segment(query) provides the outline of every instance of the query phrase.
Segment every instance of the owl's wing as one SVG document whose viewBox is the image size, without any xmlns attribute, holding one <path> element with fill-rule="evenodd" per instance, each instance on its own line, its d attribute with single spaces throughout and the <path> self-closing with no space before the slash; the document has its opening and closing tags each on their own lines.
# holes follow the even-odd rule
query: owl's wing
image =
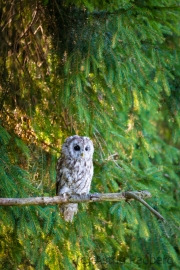
<svg viewBox="0 0 180 270">
<path fill-rule="evenodd" d="M 62 168 L 63 164 L 63 159 L 61 158 L 59 158 L 57 162 L 56 173 L 57 171 L 56 180 L 56 195 L 58 195 L 60 186 L 61 186 L 61 183 L 62 173 L 60 173 L 60 169 Z"/>
<path fill-rule="evenodd" d="M 59 194 L 69 193 L 71 188 L 71 184 L 73 179 L 72 178 L 72 172 L 70 168 L 68 167 L 68 163 L 66 161 L 63 156 L 61 157 L 60 157 L 57 163 L 57 168 L 56 185 L 56 195 L 59 196 Z"/>
</svg>

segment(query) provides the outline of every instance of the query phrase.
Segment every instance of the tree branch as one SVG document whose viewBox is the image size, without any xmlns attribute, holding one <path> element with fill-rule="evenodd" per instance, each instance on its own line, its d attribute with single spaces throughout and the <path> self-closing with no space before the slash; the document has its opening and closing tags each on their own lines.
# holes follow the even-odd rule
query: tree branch
<svg viewBox="0 0 180 270">
<path fill-rule="evenodd" d="M 128 201 L 134 199 L 140 202 L 144 205 L 159 219 L 163 221 L 165 221 L 165 220 L 161 215 L 142 199 L 143 198 L 149 198 L 151 197 L 151 193 L 145 190 L 143 191 L 129 191 L 118 193 L 108 193 L 102 194 L 96 193 L 92 194 L 80 195 L 77 194 L 71 195 L 48 197 L 42 197 L 20 198 L 0 198 L 0 206 L 20 206 L 41 205 L 52 205 L 68 203 L 73 203 L 92 202 L 113 201 L 120 201 L 124 200 Z"/>
<path fill-rule="evenodd" d="M 127 199 L 130 198 L 130 199 L 134 198 L 136 200 L 140 202 L 145 206 L 159 219 L 165 222 L 165 220 L 162 215 L 161 215 L 148 204 L 142 199 L 143 198 L 139 196 L 133 192 L 131 192 L 127 191 L 126 194 Z"/>
</svg>

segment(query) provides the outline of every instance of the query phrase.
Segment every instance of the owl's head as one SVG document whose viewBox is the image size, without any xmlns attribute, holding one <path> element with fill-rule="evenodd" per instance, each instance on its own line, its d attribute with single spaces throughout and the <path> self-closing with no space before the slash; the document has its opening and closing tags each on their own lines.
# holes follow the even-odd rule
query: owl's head
<svg viewBox="0 0 180 270">
<path fill-rule="evenodd" d="M 93 154 L 94 150 L 93 144 L 91 140 L 87 137 L 77 136 L 79 135 L 75 135 L 66 139 L 66 140 L 62 146 L 62 154 L 67 157 L 69 157 L 73 159 L 78 159 L 83 158 L 87 160 L 88 159 L 92 159 Z"/>
</svg>

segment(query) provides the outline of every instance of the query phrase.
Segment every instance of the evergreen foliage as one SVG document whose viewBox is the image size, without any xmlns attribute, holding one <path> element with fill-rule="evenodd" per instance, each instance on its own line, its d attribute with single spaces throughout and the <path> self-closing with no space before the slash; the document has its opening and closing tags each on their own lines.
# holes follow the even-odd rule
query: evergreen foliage
<svg viewBox="0 0 180 270">
<path fill-rule="evenodd" d="M 65 138 L 74 134 L 90 136 L 93 140 L 95 147 L 94 163 L 95 169 L 91 192 L 116 192 L 124 190 L 149 190 L 153 196 L 148 202 L 165 217 L 167 223 L 160 222 L 146 209 L 136 201 L 115 203 L 108 202 L 79 205 L 79 211 L 72 224 L 67 224 L 59 215 L 58 206 L 0 207 L 0 261 L 1 269 L 56 269 L 177 269 L 180 264 L 180 245 L 179 240 L 180 216 L 179 212 L 180 202 L 179 182 L 180 142 L 180 51 L 179 40 L 180 28 L 179 24 L 180 10 L 180 1 L 166 0 L 133 1 L 129 0 L 107 1 L 89 1 L 85 0 L 63 1 L 58 0 L 26 1 L 7 1 L 0 2 L 1 27 L 0 61 L 1 65 L 0 74 L 0 196 L 5 198 L 40 196 L 55 196 L 55 167 L 60 147 Z"/>
</svg>

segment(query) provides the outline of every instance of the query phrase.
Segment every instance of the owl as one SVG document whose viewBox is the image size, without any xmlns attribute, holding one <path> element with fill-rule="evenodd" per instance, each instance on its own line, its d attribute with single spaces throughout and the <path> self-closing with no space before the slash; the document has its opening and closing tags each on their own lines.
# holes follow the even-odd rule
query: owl
<svg viewBox="0 0 180 270">
<path fill-rule="evenodd" d="M 56 184 L 56 195 L 77 194 L 88 194 L 89 192 L 92 179 L 93 175 L 93 155 L 94 149 L 92 141 L 88 137 L 84 137 L 75 135 L 66 139 L 66 140 L 62 146 L 61 155 L 57 162 L 57 166 L 56 171 L 57 169 Z M 76 203 L 63 204 L 65 205 L 60 206 L 60 211 L 64 217 L 65 221 L 69 221 L 72 222 L 74 214 L 76 214 L 78 209 L 78 204 Z"/>
</svg>

